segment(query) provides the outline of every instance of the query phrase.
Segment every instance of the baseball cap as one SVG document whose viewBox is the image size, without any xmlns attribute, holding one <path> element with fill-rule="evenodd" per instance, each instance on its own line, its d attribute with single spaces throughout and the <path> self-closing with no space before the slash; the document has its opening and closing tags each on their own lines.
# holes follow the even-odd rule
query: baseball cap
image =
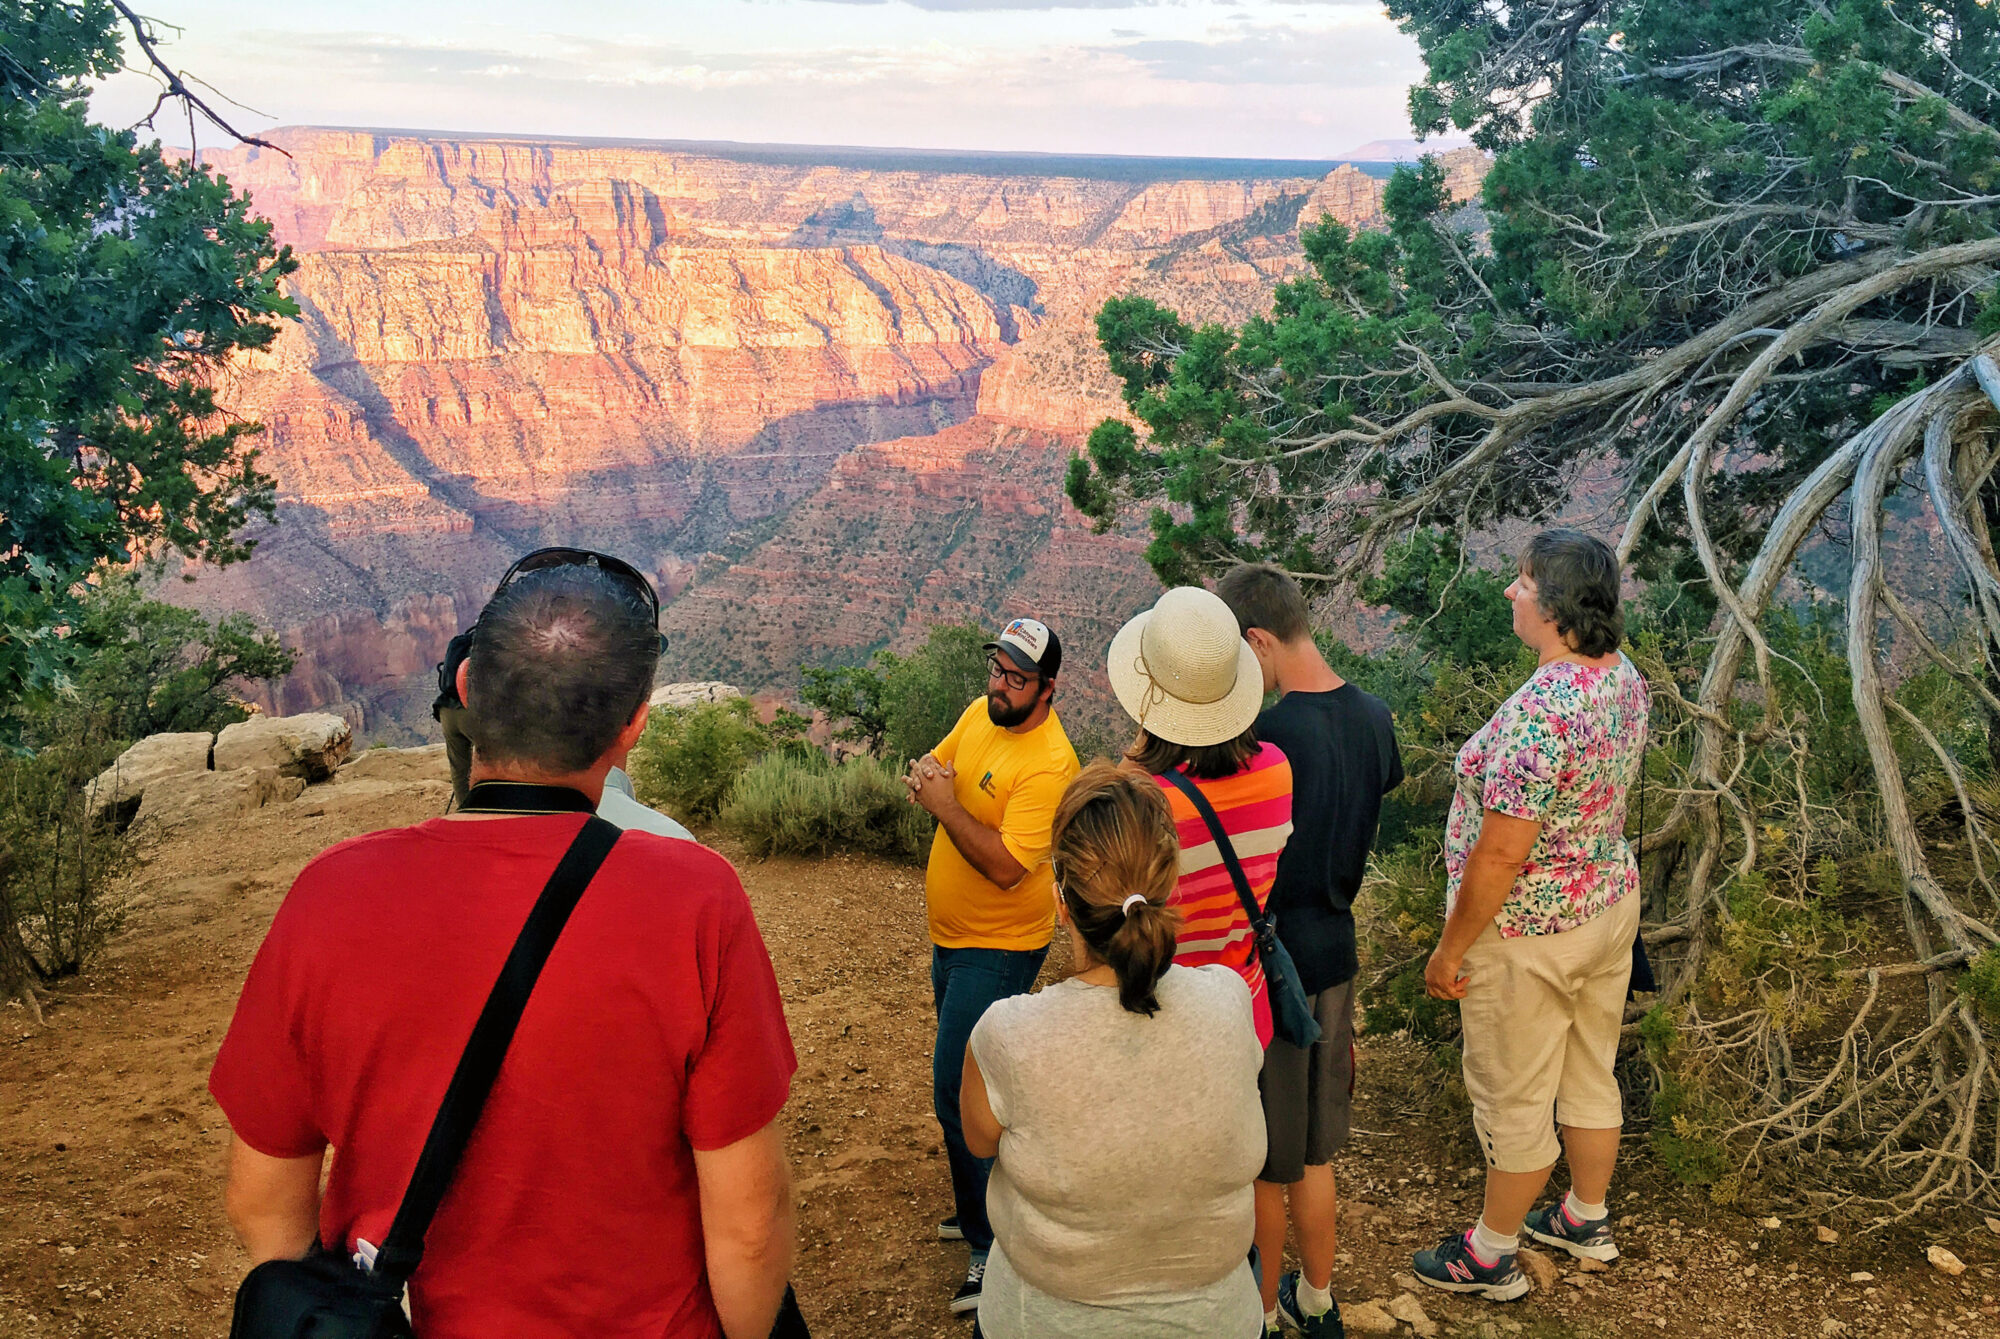
<svg viewBox="0 0 2000 1339">
<path fill-rule="evenodd" d="M 986 651 L 1003 653 L 1018 669 L 1051 678 L 1057 675 L 1061 661 L 1061 644 L 1053 631 L 1036 619 L 1018 618 L 1009 622 L 996 640 L 983 644 Z"/>
</svg>

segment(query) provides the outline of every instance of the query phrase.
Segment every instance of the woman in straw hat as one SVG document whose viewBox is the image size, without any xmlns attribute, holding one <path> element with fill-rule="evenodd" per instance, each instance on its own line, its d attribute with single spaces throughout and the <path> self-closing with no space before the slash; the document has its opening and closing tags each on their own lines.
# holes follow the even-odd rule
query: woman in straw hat
<svg viewBox="0 0 2000 1339">
<path fill-rule="evenodd" d="M 1176 961 L 1192 966 L 1219 963 L 1233 968 L 1250 988 L 1258 1040 L 1268 1046 L 1273 1034 L 1270 1005 L 1250 919 L 1203 815 L 1166 775 L 1178 771 L 1208 800 L 1232 845 L 1261 911 L 1268 898 L 1282 850 L 1292 830 L 1291 766 L 1279 748 L 1258 742 L 1252 727 L 1263 698 L 1261 667 L 1222 598 L 1198 586 L 1167 590 L 1153 608 L 1130 620 L 1113 639 L 1108 655 L 1108 678 L 1120 703 L 1140 728 L 1126 758 L 1157 778 L 1173 811 L 1180 843 L 1179 877 L 1171 901 L 1182 917 Z"/>
<path fill-rule="evenodd" d="M 1249 1263 L 1254 1217 L 1252 1183 L 1265 1156 L 1265 1131 L 1256 1083 L 1263 1052 L 1250 1026 L 1249 995 L 1240 977 L 1223 967 L 1190 968 L 1175 961 L 1177 915 L 1167 904 L 1177 878 L 1177 847 L 1171 813 L 1150 778 L 1100 760 L 1082 771 L 1066 790 L 1053 821 L 1052 850 L 1057 909 L 1077 972 L 1035 994 L 1010 997 L 990 1006 L 972 1032 L 964 1069 L 961 1110 L 967 1145 L 979 1156 L 997 1156 L 987 1195 L 996 1239 L 985 1276 L 976 1332 L 990 1339 L 1249 1339 L 1261 1330 L 1260 1300 Z"/>
</svg>

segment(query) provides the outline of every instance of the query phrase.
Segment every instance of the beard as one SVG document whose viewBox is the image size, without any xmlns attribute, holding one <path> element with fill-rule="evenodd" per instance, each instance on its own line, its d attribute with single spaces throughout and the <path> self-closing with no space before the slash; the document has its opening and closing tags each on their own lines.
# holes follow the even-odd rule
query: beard
<svg viewBox="0 0 2000 1339">
<path fill-rule="evenodd" d="M 987 700 L 989 719 L 993 725 L 1002 728 L 1010 728 L 1022 724 L 1033 714 L 1036 704 L 1032 702 L 1025 706 L 1015 707 L 997 695 L 989 694 Z"/>
</svg>

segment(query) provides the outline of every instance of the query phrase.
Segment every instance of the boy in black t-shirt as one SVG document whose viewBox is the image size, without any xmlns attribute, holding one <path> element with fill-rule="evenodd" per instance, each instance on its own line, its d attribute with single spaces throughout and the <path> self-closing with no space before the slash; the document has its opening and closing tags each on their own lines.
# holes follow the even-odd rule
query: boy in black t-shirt
<svg viewBox="0 0 2000 1339">
<path fill-rule="evenodd" d="M 1348 1137 L 1353 1079 L 1353 984 L 1358 966 L 1352 905 L 1377 831 L 1382 797 L 1404 779 L 1389 710 L 1381 700 L 1344 681 L 1329 667 L 1312 639 L 1304 596 L 1293 579 L 1276 566 L 1239 564 L 1217 585 L 1262 666 L 1265 689 L 1283 694 L 1255 723 L 1256 736 L 1284 751 L 1293 771 L 1293 834 L 1281 856 L 1269 904 L 1322 1028 L 1322 1040 L 1304 1051 L 1274 1038 L 1259 1079 L 1270 1146 L 1256 1189 L 1256 1241 L 1263 1260 L 1266 1330 L 1275 1330 L 1280 1315 L 1310 1339 L 1343 1333 L 1338 1310 L 1329 1291 L 1336 1247 L 1336 1191 L 1330 1162 Z M 1287 1232 L 1287 1208 L 1299 1235 L 1302 1270 L 1277 1277 Z"/>
</svg>

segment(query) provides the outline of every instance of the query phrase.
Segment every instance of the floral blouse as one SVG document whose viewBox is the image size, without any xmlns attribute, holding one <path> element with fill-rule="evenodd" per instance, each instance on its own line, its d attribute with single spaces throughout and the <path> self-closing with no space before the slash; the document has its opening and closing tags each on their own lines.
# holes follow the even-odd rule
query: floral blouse
<svg viewBox="0 0 2000 1339">
<path fill-rule="evenodd" d="M 1637 776 L 1647 732 L 1650 699 L 1647 682 L 1623 654 L 1615 665 L 1598 669 L 1560 660 L 1538 668 L 1458 753 L 1454 768 L 1456 786 L 1446 829 L 1447 915 L 1454 902 L 1486 809 L 1542 823 L 1541 831 L 1496 921 L 1503 937 L 1552 934 L 1580 927 L 1637 889 L 1637 869 L 1624 835 L 1627 791 Z"/>
</svg>

